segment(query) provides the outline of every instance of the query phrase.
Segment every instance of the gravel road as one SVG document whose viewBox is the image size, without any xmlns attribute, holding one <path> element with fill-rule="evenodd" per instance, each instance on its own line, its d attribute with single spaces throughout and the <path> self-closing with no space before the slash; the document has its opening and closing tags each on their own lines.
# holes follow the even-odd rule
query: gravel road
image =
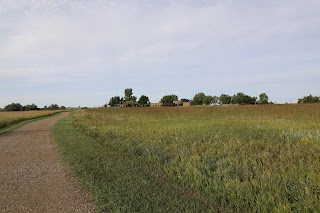
<svg viewBox="0 0 320 213">
<path fill-rule="evenodd" d="M 4 135 L 0 136 L 0 212 L 51 212 L 55 213 L 64 212 L 93 212 L 93 205 L 90 203 L 88 194 L 83 190 L 69 172 L 66 165 L 63 163 L 58 154 L 56 145 L 52 142 L 51 129 L 52 125 L 60 119 L 68 115 L 68 113 L 63 113 L 57 116 L 33 122 Z"/>
</svg>

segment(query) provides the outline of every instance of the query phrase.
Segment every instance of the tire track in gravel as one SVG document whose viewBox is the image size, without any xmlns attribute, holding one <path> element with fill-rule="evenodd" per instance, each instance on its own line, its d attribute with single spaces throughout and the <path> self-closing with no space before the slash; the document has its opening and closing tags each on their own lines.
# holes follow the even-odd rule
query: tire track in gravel
<svg viewBox="0 0 320 213">
<path fill-rule="evenodd" d="M 11 132 L 0 136 L 0 212 L 52 212 L 56 213 L 61 212 L 94 212 L 93 206 L 89 200 L 89 196 L 79 185 L 73 178 L 69 171 L 63 163 L 57 151 L 57 147 L 52 141 L 51 128 L 56 121 L 68 115 L 66 112 L 57 116 L 37 121 L 30 123 Z"/>
</svg>

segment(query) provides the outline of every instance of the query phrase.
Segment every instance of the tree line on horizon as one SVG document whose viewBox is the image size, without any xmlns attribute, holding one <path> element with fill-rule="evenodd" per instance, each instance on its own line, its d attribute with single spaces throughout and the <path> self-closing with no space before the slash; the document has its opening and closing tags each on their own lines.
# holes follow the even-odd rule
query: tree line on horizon
<svg viewBox="0 0 320 213">
<path fill-rule="evenodd" d="M 47 105 L 42 108 L 42 109 L 37 106 L 37 105 L 33 103 L 34 104 L 29 104 L 24 106 L 19 103 L 13 103 L 9 104 L 4 107 L 4 111 L 23 111 L 40 110 L 54 110 L 65 109 L 65 107 L 63 106 L 60 107 L 58 104 L 52 104 L 48 106 Z"/>
<path fill-rule="evenodd" d="M 202 92 L 200 92 L 194 95 L 193 99 L 181 99 L 181 101 L 186 102 L 191 102 L 192 105 L 212 105 L 235 104 L 273 104 L 273 102 L 269 101 L 269 97 L 266 93 L 262 93 L 259 95 L 259 99 L 256 97 L 252 97 L 241 92 L 237 93 L 232 96 L 226 94 L 222 94 L 219 96 L 204 95 L 206 94 Z M 127 103 L 136 105 L 141 106 L 150 106 L 149 97 L 145 95 L 141 95 L 138 101 L 136 96 L 133 96 L 133 92 L 132 88 L 127 88 L 124 92 L 124 97 L 117 96 L 113 96 L 104 106 L 105 107 L 109 106 L 112 107 L 120 106 Z M 19 111 L 42 110 L 59 110 L 67 108 L 56 104 L 47 105 L 43 108 L 39 108 L 36 104 L 21 105 L 20 103 L 12 103 L 4 106 L 4 111 Z M 297 104 L 320 103 L 320 96 L 313 96 L 311 94 L 302 98 L 298 99 Z M 161 98 L 160 102 L 164 104 L 172 103 L 179 100 L 177 95 L 173 94 L 169 95 L 165 95 Z"/>
<path fill-rule="evenodd" d="M 309 103 L 320 103 L 320 96 L 313 96 L 310 94 L 309 96 L 305 96 L 302 98 L 298 99 L 298 104 Z"/>
<path fill-rule="evenodd" d="M 239 92 L 233 95 L 223 94 L 219 96 L 215 96 L 207 95 L 202 92 L 200 92 L 194 95 L 193 99 L 186 99 L 184 98 L 180 101 L 187 102 L 191 102 L 192 105 L 213 105 L 236 104 L 242 105 L 259 104 L 275 104 L 269 100 L 269 96 L 265 93 L 259 94 L 259 97 L 251 96 L 245 94 L 241 92 Z M 137 102 L 137 96 L 133 96 L 133 92 L 132 88 L 127 88 L 124 92 L 124 97 L 117 96 L 113 96 L 104 106 L 105 107 L 109 106 L 112 107 L 120 106 L 127 103 L 134 104 L 141 106 L 150 106 L 149 97 L 145 95 L 141 95 L 141 96 Z M 297 101 L 298 104 L 303 103 L 320 103 L 320 97 L 316 96 L 308 95 L 310 96 L 305 96 Z M 175 93 L 170 95 L 165 95 L 161 98 L 159 102 L 165 104 L 169 104 L 179 100 L 178 96 Z"/>
<path fill-rule="evenodd" d="M 186 102 L 191 102 L 192 105 L 212 105 L 235 104 L 270 104 L 273 102 L 269 102 L 269 96 L 265 93 L 261 93 L 259 96 L 259 101 L 257 97 L 252 97 L 241 92 L 237 93 L 232 96 L 225 94 L 219 96 L 215 96 L 207 95 L 202 92 L 200 92 L 194 95 L 193 99 L 189 100 L 190 99 L 181 99 L 181 101 Z M 137 102 L 137 96 L 133 96 L 133 92 L 132 88 L 128 88 L 124 90 L 124 97 L 114 96 L 110 98 L 109 102 L 104 105 L 106 107 L 108 106 L 113 107 L 120 106 L 124 104 L 133 104 L 141 106 L 150 106 L 149 97 L 145 95 L 141 95 L 141 96 Z M 167 104 L 173 103 L 173 101 L 179 101 L 178 95 L 172 94 L 170 95 L 165 95 L 161 98 L 160 103 Z"/>
</svg>

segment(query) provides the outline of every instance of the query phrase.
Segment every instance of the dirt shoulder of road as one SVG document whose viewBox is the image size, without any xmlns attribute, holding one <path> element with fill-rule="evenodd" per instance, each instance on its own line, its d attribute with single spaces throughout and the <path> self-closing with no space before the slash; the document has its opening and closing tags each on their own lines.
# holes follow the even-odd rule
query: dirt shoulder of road
<svg viewBox="0 0 320 213">
<path fill-rule="evenodd" d="M 0 192 L 0 212 L 94 212 L 94 206 L 90 200 L 90 196 L 79 184 L 73 177 L 69 170 L 59 156 L 57 147 L 52 141 L 51 128 L 56 121 L 68 115 L 69 113 L 65 112 L 57 116 L 33 122 L 0 136 Z"/>
</svg>

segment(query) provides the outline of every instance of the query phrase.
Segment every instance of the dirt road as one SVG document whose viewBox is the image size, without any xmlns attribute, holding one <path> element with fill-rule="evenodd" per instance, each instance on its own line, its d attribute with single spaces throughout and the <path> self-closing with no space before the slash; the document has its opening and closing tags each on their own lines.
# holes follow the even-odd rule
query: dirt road
<svg viewBox="0 0 320 213">
<path fill-rule="evenodd" d="M 66 116 L 69 113 L 64 113 L 57 116 L 33 122 L 4 135 L 0 136 L 0 212 L 52 212 L 56 213 L 63 212 L 93 212 L 93 207 L 88 198 L 88 194 L 84 191 L 72 177 L 66 167 L 62 162 L 57 152 L 57 147 L 52 141 L 51 133 L 50 129 L 56 121 Z"/>
</svg>

